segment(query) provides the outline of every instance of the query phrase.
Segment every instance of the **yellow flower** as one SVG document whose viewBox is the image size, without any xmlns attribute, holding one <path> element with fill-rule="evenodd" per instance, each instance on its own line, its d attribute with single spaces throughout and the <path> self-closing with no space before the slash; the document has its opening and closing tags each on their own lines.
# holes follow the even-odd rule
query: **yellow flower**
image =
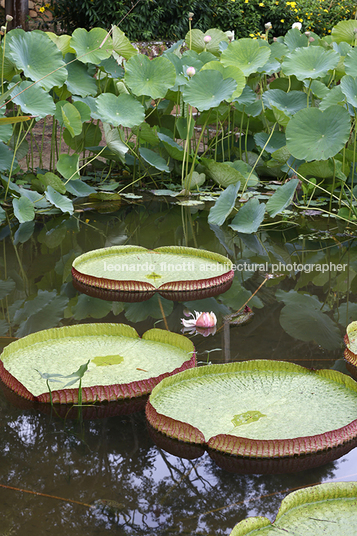
<svg viewBox="0 0 357 536">
<path fill-rule="evenodd" d="M 261 7 L 264 7 L 264 3 L 260 2 L 258 5 Z"/>
<path fill-rule="evenodd" d="M 254 34 L 250 33 L 249 35 L 250 37 L 254 37 Z"/>
<path fill-rule="evenodd" d="M 45 11 L 45 7 L 43 6 L 39 8 L 39 12 L 43 13 Z"/>
<path fill-rule="evenodd" d="M 285 22 L 285 19 L 281 19 L 280 22 L 283 23 Z"/>
<path fill-rule="evenodd" d="M 46 8 L 49 8 L 50 6 L 49 2 L 48 4 L 47 2 L 45 5 Z"/>
<path fill-rule="evenodd" d="M 303 22 L 303 19 L 301 18 L 297 19 L 301 22 Z"/>
</svg>

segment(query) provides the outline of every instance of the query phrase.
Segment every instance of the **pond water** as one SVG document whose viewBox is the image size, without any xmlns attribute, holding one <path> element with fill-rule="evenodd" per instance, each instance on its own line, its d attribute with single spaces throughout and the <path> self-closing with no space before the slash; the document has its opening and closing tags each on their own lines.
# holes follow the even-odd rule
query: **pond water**
<svg viewBox="0 0 357 536">
<path fill-rule="evenodd" d="M 243 326 L 229 326 L 205 337 L 201 334 L 187 334 L 195 344 L 199 361 L 216 363 L 257 359 L 287 360 L 311 368 L 334 368 L 346 372 L 343 361 L 343 337 L 346 325 L 357 316 L 357 250 L 355 237 L 333 221 L 306 216 L 297 223 L 283 223 L 279 230 L 266 230 L 257 235 L 238 235 L 227 227 L 211 228 L 207 222 L 207 210 L 203 207 L 189 207 L 149 198 L 136 204 L 124 204 L 101 213 L 86 210 L 71 217 L 54 216 L 51 220 L 1 228 L 1 336 L 21 337 L 39 329 L 85 322 L 123 322 L 134 326 L 140 335 L 153 326 L 165 328 L 157 298 L 137 304 L 107 302 L 81 295 L 73 288 L 70 272 L 72 260 L 81 253 L 104 246 L 132 244 L 153 248 L 163 245 L 179 245 L 197 247 L 228 255 L 237 266 L 233 286 L 224 295 L 199 302 L 175 303 L 161 299 L 169 329 L 180 333 L 184 310 L 215 311 L 220 329 L 224 316 L 238 310 L 260 286 L 268 272 L 277 276 L 266 281 L 249 303 L 255 314 L 251 322 Z M 220 468 L 206 453 L 195 459 L 177 457 L 156 444 L 149 433 L 144 411 L 84 420 L 62 419 L 33 407 L 13 402 L 7 389 L 0 391 L 0 469 L 1 532 L 2 536 L 26 534 L 65 536 L 126 535 L 228 535 L 236 523 L 250 515 L 264 515 L 273 520 L 283 497 L 291 490 L 320 482 L 356 480 L 357 449 L 353 449 L 338 460 L 316 468 L 288 474 L 235 474 Z M 3 346 L 10 340 L 2 337 Z"/>
</svg>

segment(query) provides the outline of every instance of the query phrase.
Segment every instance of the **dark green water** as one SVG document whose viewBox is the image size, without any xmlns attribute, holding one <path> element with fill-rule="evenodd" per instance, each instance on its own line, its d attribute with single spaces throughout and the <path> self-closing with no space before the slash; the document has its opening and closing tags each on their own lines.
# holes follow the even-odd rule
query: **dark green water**
<svg viewBox="0 0 357 536">
<path fill-rule="evenodd" d="M 100 214 L 88 211 L 71 218 L 63 217 L 1 230 L 1 335 L 23 336 L 40 329 L 83 322 L 124 322 L 134 326 L 140 335 L 153 326 L 164 328 L 157 297 L 137 305 L 107 302 L 80 295 L 72 286 L 70 271 L 72 260 L 84 251 L 112 245 L 133 244 L 153 248 L 163 245 L 185 245 L 207 249 L 226 255 L 243 270 L 237 270 L 232 288 L 224 295 L 199 302 L 173 303 L 162 299 L 169 330 L 180 332 L 184 309 L 216 312 L 219 328 L 224 316 L 239 309 L 264 280 L 265 266 L 281 275 L 266 282 L 250 302 L 255 314 L 251 323 L 238 327 L 228 327 L 206 337 L 199 334 L 190 335 L 198 351 L 198 360 L 216 363 L 260 358 L 291 361 L 307 367 L 343 369 L 343 337 L 346 325 L 357 316 L 357 247 L 355 238 L 334 222 L 316 221 L 307 215 L 298 225 L 287 224 L 278 231 L 266 230 L 256 236 L 238 235 L 226 227 L 212 230 L 207 223 L 207 211 L 200 208 L 184 207 L 148 200 L 143 203 L 122 206 L 115 212 Z M 191 460 L 174 456 L 156 445 L 150 437 L 143 412 L 82 421 L 62 420 L 33 408 L 16 408 L 5 391 L 0 393 L 0 484 L 53 496 L 57 498 L 0 488 L 1 536 L 29 534 L 58 536 L 133 535 L 228 535 L 236 523 L 250 515 L 264 515 L 273 520 L 282 499 L 290 490 L 319 482 L 356 480 L 356 448 L 338 460 L 316 468 L 289 474 L 259 475 L 239 475 L 222 470 L 207 454 Z M 115 501 L 114 508 L 90 508 L 98 500 Z M 339 264 L 345 268 L 332 269 Z"/>
</svg>

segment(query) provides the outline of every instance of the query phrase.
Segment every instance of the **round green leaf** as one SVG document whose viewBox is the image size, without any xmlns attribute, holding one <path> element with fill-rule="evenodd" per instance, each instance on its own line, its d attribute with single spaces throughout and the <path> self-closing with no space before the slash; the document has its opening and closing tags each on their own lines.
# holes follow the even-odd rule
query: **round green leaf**
<svg viewBox="0 0 357 536">
<path fill-rule="evenodd" d="M 349 103 L 356 108 L 357 106 L 357 79 L 349 75 L 344 75 L 346 76 L 343 76 L 340 82 L 340 86 L 343 94 L 346 96 L 348 103 Z"/>
<path fill-rule="evenodd" d="M 103 122 L 105 122 L 115 126 L 121 125 L 125 127 L 131 128 L 138 125 L 144 121 L 145 117 L 144 107 L 135 99 L 130 94 L 122 94 L 117 97 L 113 94 L 109 93 L 102 93 L 96 100 L 97 112 Z"/>
<path fill-rule="evenodd" d="M 299 91 L 291 91 L 288 93 L 280 89 L 271 89 L 263 93 L 262 99 L 265 106 L 271 109 L 273 106 L 277 108 L 285 114 L 291 117 L 298 111 L 306 107 L 307 103 L 307 96 L 305 92 Z"/>
<path fill-rule="evenodd" d="M 346 74 L 355 77 L 357 76 L 357 48 L 352 48 L 347 54 L 347 55 L 344 62 Z"/>
<path fill-rule="evenodd" d="M 74 95 L 78 95 L 82 97 L 85 97 L 89 95 L 95 96 L 97 93 L 97 85 L 95 80 L 88 72 L 87 66 L 77 61 L 73 62 L 71 61 L 76 57 L 72 54 L 67 54 L 65 58 L 67 64 L 66 68 L 68 72 L 68 77 L 66 83 L 68 90 Z"/>
<path fill-rule="evenodd" d="M 74 211 L 73 203 L 69 198 L 61 194 L 57 191 L 51 186 L 48 186 L 45 195 L 47 200 L 62 211 L 62 212 L 71 214 L 72 215 Z"/>
<path fill-rule="evenodd" d="M 13 161 L 14 152 L 6 145 L 2 142 L 0 142 L 0 172 L 2 171 L 6 171 L 10 169 Z M 17 161 L 15 158 L 15 165 L 17 165 Z"/>
<path fill-rule="evenodd" d="M 258 199 L 253 197 L 240 208 L 237 214 L 229 226 L 234 230 L 241 233 L 248 234 L 253 233 L 257 231 L 264 218 L 265 210 L 265 204 L 260 204 Z"/>
<path fill-rule="evenodd" d="M 63 57 L 64 56 L 68 53 L 75 53 L 74 49 L 71 48 L 69 42 L 70 44 L 71 36 L 69 35 L 63 34 L 59 36 L 54 33 L 50 32 L 46 32 L 46 35 L 54 42 L 57 47 L 62 53 Z"/>
<path fill-rule="evenodd" d="M 135 95 L 139 96 L 146 95 L 154 99 L 160 98 L 164 98 L 168 89 L 174 86 L 176 78 L 176 71 L 174 66 L 171 61 L 164 57 L 158 57 L 151 60 L 144 54 L 140 54 L 132 57 L 126 64 L 125 82 Z"/>
<path fill-rule="evenodd" d="M 308 43 L 308 39 L 306 35 L 301 33 L 297 28 L 291 28 L 287 33 L 284 38 L 284 42 L 285 44 L 291 52 L 301 47 L 307 47 Z"/>
<path fill-rule="evenodd" d="M 10 55 L 17 67 L 23 71 L 25 76 L 34 81 L 39 81 L 39 85 L 48 91 L 55 86 L 61 87 L 67 79 L 67 73 L 61 52 L 46 34 L 41 32 L 18 33 L 12 37 L 9 43 Z"/>
<path fill-rule="evenodd" d="M 333 41 L 338 43 L 345 42 L 353 46 L 356 44 L 357 28 L 357 24 L 356 20 L 341 20 L 337 25 L 333 27 L 331 34 Z"/>
<path fill-rule="evenodd" d="M 108 34 L 103 28 L 94 28 L 88 32 L 88 31 L 83 28 L 78 28 L 73 32 L 70 44 L 70 46 L 76 51 L 78 60 L 84 63 L 89 63 L 98 64 L 103 60 L 111 56 L 113 45 L 111 37 Z"/>
<path fill-rule="evenodd" d="M 271 54 L 270 47 L 260 46 L 258 42 L 259 41 L 245 38 L 233 42 L 222 52 L 221 61 L 224 66 L 234 66 L 239 68 L 243 72 L 245 76 L 248 76 L 254 72 L 260 67 L 266 64 Z"/>
<path fill-rule="evenodd" d="M 225 67 L 221 62 L 216 61 L 212 61 L 207 63 L 202 67 L 202 71 L 207 70 L 214 70 L 219 71 L 222 75 L 223 79 L 231 78 L 235 80 L 237 84 L 237 88 L 232 95 L 232 100 L 236 100 L 241 95 L 246 84 L 246 79 L 243 73 L 239 68 L 232 66 Z"/>
<path fill-rule="evenodd" d="M 240 186 L 240 181 L 235 184 L 230 184 L 220 195 L 213 207 L 211 207 L 208 217 L 208 223 L 220 226 L 223 224 L 231 212 L 235 204 L 238 191 Z"/>
<path fill-rule="evenodd" d="M 234 92 L 237 88 L 237 82 L 231 78 L 224 79 L 219 71 L 207 70 L 205 71 L 201 71 L 195 75 L 193 77 L 182 90 L 182 94 L 185 101 L 194 107 L 201 111 L 208 110 L 211 108 L 216 107 L 224 100 L 231 100 Z"/>
<path fill-rule="evenodd" d="M 121 30 L 117 26 L 113 26 L 112 29 L 113 46 L 113 50 L 119 55 L 123 57 L 127 60 L 133 56 L 138 54 L 138 50 L 131 44 L 129 40 Z"/>
<path fill-rule="evenodd" d="M 291 202 L 299 182 L 299 179 L 292 179 L 283 185 L 279 186 L 273 195 L 266 204 L 266 209 L 270 216 L 273 218 L 279 213 L 283 211 Z"/>
<path fill-rule="evenodd" d="M 325 160 L 336 155 L 343 147 L 349 138 L 350 132 L 350 117 L 347 111 L 342 106 L 334 105 L 323 111 L 316 108 L 309 108 L 299 111 L 288 123 L 286 130 L 287 147 L 291 154 L 296 158 L 309 161 L 316 160 Z"/>
<path fill-rule="evenodd" d="M 70 155 L 66 154 L 61 154 L 57 162 L 57 169 L 62 176 L 66 179 L 80 179 L 79 170 L 79 155 L 77 154 Z"/>
<path fill-rule="evenodd" d="M 141 157 L 148 163 L 152 166 L 161 171 L 165 171 L 168 172 L 170 171 L 167 165 L 165 160 L 158 154 L 151 150 L 146 148 L 140 148 L 139 151 Z"/>
<path fill-rule="evenodd" d="M 302 80 L 307 78 L 314 79 L 322 77 L 326 75 L 328 71 L 336 68 L 339 62 L 340 58 L 339 54 L 332 50 L 326 50 L 321 47 L 314 47 L 298 48 L 286 56 L 282 65 L 282 69 L 285 75 L 295 75 L 297 79 Z"/>
<path fill-rule="evenodd" d="M 80 114 L 76 107 L 68 102 L 62 106 L 61 109 L 63 123 L 64 125 L 70 133 L 72 137 L 79 135 L 82 131 L 82 123 Z"/>
<path fill-rule="evenodd" d="M 204 33 L 198 29 L 194 29 L 186 34 L 185 38 L 185 42 L 189 45 L 191 49 L 199 53 L 205 51 L 205 50 L 215 55 L 219 55 L 220 51 L 219 46 L 222 41 L 228 43 L 229 41 L 227 35 L 222 31 L 218 29 L 209 29 Z M 204 38 L 207 36 L 211 37 L 211 40 L 207 43 L 205 43 Z"/>
<path fill-rule="evenodd" d="M 20 106 L 23 112 L 42 118 L 46 117 L 48 115 L 54 115 L 56 108 L 52 98 L 43 88 L 35 85 L 28 81 L 24 81 L 11 92 L 11 97 L 16 104 Z"/>
<path fill-rule="evenodd" d="M 19 198 L 13 198 L 13 204 L 14 214 L 21 224 L 22 223 L 33 220 L 35 216 L 34 206 L 32 202 L 26 196 L 22 196 Z"/>
</svg>

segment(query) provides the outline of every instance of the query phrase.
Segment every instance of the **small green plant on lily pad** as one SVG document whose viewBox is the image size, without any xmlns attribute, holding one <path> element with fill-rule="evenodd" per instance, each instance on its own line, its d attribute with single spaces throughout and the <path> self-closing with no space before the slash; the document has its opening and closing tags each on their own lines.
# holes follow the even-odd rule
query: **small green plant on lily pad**
<svg viewBox="0 0 357 536">
<path fill-rule="evenodd" d="M 151 251 L 139 246 L 115 246 L 88 252 L 76 258 L 73 263 L 72 274 L 76 288 L 88 294 L 103 298 L 114 299 L 121 301 L 143 301 L 148 299 L 156 292 L 169 299 L 190 300 L 217 295 L 228 289 L 232 282 L 234 274 L 231 261 L 224 256 L 204 250 L 189 247 L 169 246 L 160 247 Z"/>
<path fill-rule="evenodd" d="M 292 363 L 261 360 L 215 365 L 184 372 L 164 380 L 152 391 L 146 409 L 147 419 L 154 429 L 172 438 L 205 446 L 212 450 L 240 457 L 271 459 L 309 455 L 344 445 L 357 436 L 357 383 L 347 375 L 331 370 L 310 370 Z"/>
<path fill-rule="evenodd" d="M 5 384 L 19 395 L 29 400 L 47 403 L 79 403 L 80 393 L 82 402 L 110 401 L 138 397 L 150 393 L 153 387 L 166 376 L 196 365 L 193 343 L 183 336 L 158 329 L 151 329 L 140 338 L 134 328 L 121 324 L 86 324 L 45 330 L 29 335 L 8 345 L 2 354 L 0 364 L 0 377 Z M 60 386 L 54 390 L 49 389 L 48 382 L 61 382 Z M 80 380 L 80 388 L 69 388 Z M 83 356 L 89 359 L 83 366 Z M 78 371 L 72 372 L 77 365 Z"/>
<path fill-rule="evenodd" d="M 294 534 L 294 536 L 354 536 L 357 523 L 357 482 L 333 482 L 300 489 L 289 494 L 283 499 L 277 515 L 273 523 L 265 517 L 252 517 L 244 519 L 233 528 L 229 536 L 267 536 L 278 534 Z"/>
</svg>

